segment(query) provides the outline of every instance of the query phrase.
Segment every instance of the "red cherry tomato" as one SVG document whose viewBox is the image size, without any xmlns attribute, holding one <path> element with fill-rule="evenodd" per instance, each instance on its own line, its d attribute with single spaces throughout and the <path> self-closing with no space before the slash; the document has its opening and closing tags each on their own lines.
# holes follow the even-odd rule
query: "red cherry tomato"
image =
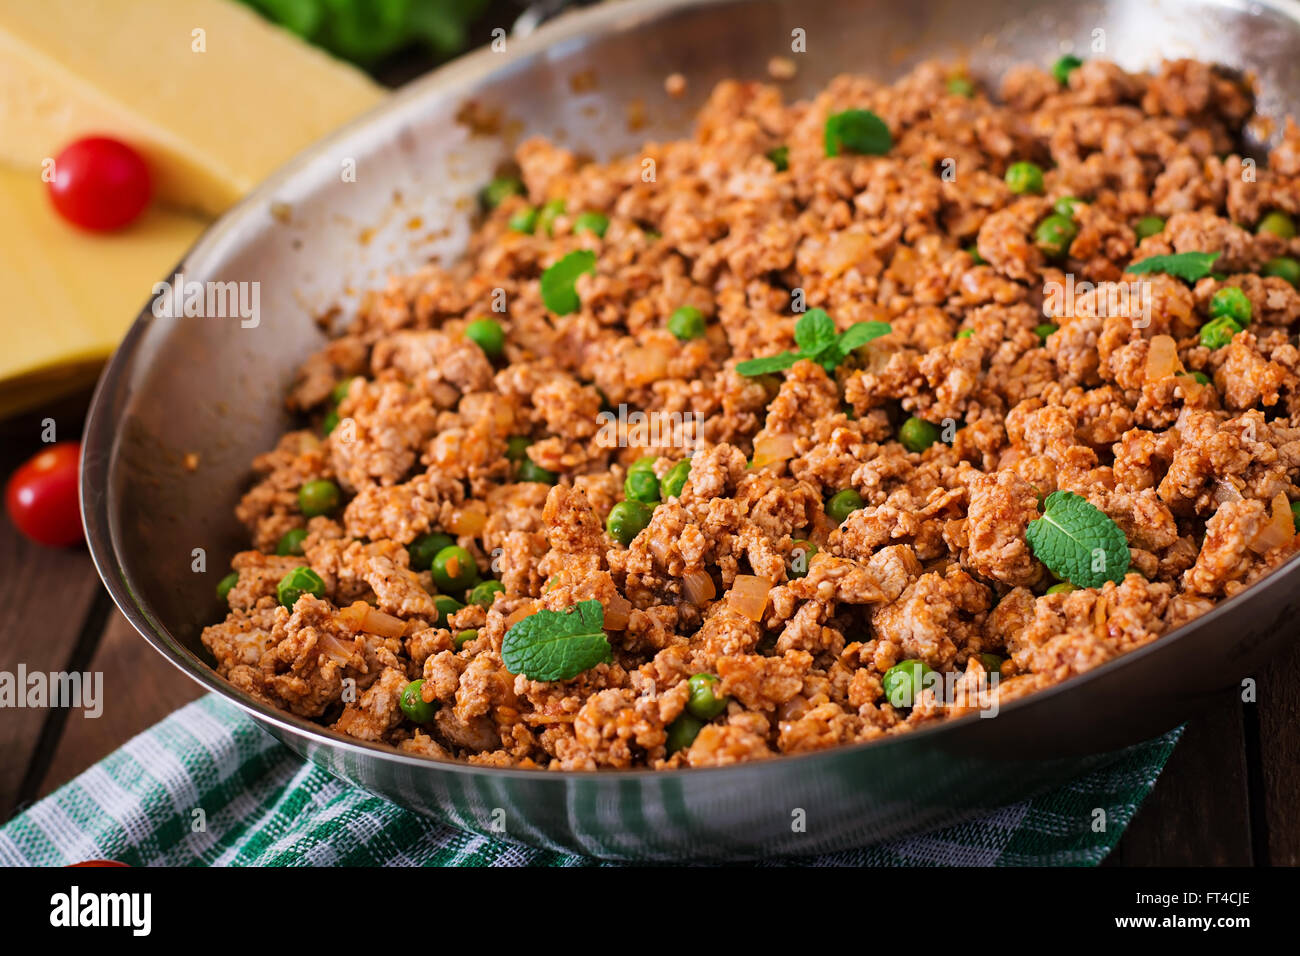
<svg viewBox="0 0 1300 956">
<path fill-rule="evenodd" d="M 116 861 L 106 860 L 91 860 L 67 865 L 68 868 L 89 867 L 129 867 L 129 864 Z"/>
<path fill-rule="evenodd" d="M 60 546 L 73 544 L 83 539 L 78 493 L 78 482 L 80 447 L 79 442 L 60 442 L 40 452 L 17 469 L 7 483 L 5 497 L 8 514 L 14 525 L 28 538 L 43 545 Z"/>
<path fill-rule="evenodd" d="M 55 157 L 54 179 L 49 184 L 51 199 L 58 212 L 71 223 L 90 231 L 110 231 L 122 228 L 139 217 L 149 203 L 151 192 L 151 181 L 147 165 L 136 151 L 120 141 L 106 137 L 87 137 L 73 142 Z"/>
</svg>

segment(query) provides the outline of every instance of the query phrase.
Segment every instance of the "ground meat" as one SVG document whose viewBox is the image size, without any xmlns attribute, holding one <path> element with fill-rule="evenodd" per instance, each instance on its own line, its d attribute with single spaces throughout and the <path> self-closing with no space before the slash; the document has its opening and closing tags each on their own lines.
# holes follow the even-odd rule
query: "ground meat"
<svg viewBox="0 0 1300 956">
<path fill-rule="evenodd" d="M 1300 498 L 1300 292 L 1262 267 L 1300 245 L 1256 227 L 1269 212 L 1300 213 L 1300 127 L 1287 120 L 1268 166 L 1247 166 L 1242 132 L 1252 107 L 1248 86 L 1231 72 L 1183 59 L 1141 75 L 1093 58 L 1060 82 L 1037 66 L 1010 69 L 992 95 L 949 92 L 950 64 L 924 63 L 892 85 L 840 76 L 810 100 L 787 104 L 778 85 L 725 80 L 710 94 L 691 137 L 597 164 L 590 149 L 529 139 L 515 150 L 521 189 L 483 217 L 459 263 L 427 265 L 364 296 L 345 330 L 301 366 L 286 400 L 302 424 L 252 463 L 252 481 L 235 508 L 253 547 L 232 557 L 227 617 L 201 634 L 220 676 L 255 697 L 353 736 L 435 759 L 565 770 L 715 766 L 878 739 L 965 712 L 996 670 L 998 701 L 1011 701 L 1096 667 L 1188 623 L 1281 564 L 1296 549 L 1290 504 Z M 1055 490 L 1081 495 L 1126 538 L 1129 571 L 1094 587 L 1060 586 L 1027 534 Z M 550 681 L 509 670 L 519 623 L 585 603 L 599 603 L 604 637 L 590 667 Z M 824 155 L 826 119 L 847 109 L 872 109 L 892 132 L 884 155 Z M 885 698 L 887 670 L 918 659 L 944 676 L 943 689 L 904 706 Z M 1125 271 L 1138 259 L 1194 252 L 1219 254 L 1200 280 Z M 545 269 L 579 251 L 595 261 L 575 282 L 576 307 L 559 314 Z M 1220 342 L 1200 334 L 1226 288 L 1245 296 L 1251 318 Z M 1066 249 L 1043 249 L 1037 230 L 1070 197 L 1076 233 Z M 1013 192 L 1005 174 L 1018 161 L 1040 166 L 1043 188 Z M 415 724 L 399 704 L 411 681 L 431 713 Z M 310 481 L 334 484 L 338 505 L 298 493 Z M 501 328 L 500 350 L 468 326 L 487 316 Z M 840 351 L 862 322 L 884 334 Z M 291 607 L 286 577 L 314 572 Z M 1139 241 L 1137 222 L 1153 215 L 1164 225 Z M 545 221 L 524 232 L 516 226 L 545 204 Z"/>
</svg>

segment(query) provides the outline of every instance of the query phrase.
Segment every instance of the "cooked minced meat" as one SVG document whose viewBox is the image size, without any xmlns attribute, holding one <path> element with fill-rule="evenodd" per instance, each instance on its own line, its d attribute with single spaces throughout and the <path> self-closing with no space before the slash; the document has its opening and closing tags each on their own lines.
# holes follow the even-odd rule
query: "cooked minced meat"
<svg viewBox="0 0 1300 956">
<path fill-rule="evenodd" d="M 312 427 L 290 433 L 252 464 L 257 479 L 237 508 L 255 549 L 239 553 L 221 590 L 231 612 L 202 636 L 222 676 L 255 697 L 353 736 L 427 755 L 489 765 L 575 769 L 717 765 L 876 739 L 1053 685 L 1155 640 L 1253 582 L 1292 554 L 1300 451 L 1298 242 L 1289 214 L 1300 213 L 1300 130 L 1288 121 L 1266 167 L 1239 155 L 1253 100 L 1241 80 L 1186 59 L 1141 76 L 1095 60 L 1059 78 L 1031 66 L 1008 72 L 995 98 L 949 67 L 927 63 L 891 86 L 845 75 L 811 100 L 786 105 L 777 86 L 725 81 L 712 92 L 692 140 L 650 144 L 639 154 L 600 164 L 538 139 L 517 149 L 519 181 L 494 184 L 486 217 L 457 266 L 425 268 L 370 295 L 346 331 L 303 365 L 288 402 Z M 643 436 L 637 413 L 674 425 Z M 1070 558 L 1070 533 L 1092 544 Z"/>
</svg>

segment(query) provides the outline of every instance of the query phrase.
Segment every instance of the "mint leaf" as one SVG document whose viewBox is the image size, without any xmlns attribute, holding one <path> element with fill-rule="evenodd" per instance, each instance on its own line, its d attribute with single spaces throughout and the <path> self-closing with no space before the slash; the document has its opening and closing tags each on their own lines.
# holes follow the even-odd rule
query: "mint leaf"
<svg viewBox="0 0 1300 956">
<path fill-rule="evenodd" d="M 544 271 L 540 279 L 542 300 L 547 308 L 558 315 L 567 315 L 579 310 L 581 303 L 575 287 L 576 279 L 582 274 L 595 271 L 596 256 L 592 250 L 577 250 L 566 255 Z"/>
<path fill-rule="evenodd" d="M 1130 557 L 1125 535 L 1112 519 L 1083 497 L 1068 491 L 1055 491 L 1045 499 L 1043 517 L 1029 522 L 1026 537 L 1035 557 L 1058 577 L 1080 587 L 1100 587 L 1108 580 L 1121 582 L 1129 566 Z"/>
<path fill-rule="evenodd" d="M 567 680 L 600 663 L 612 661 L 611 648 L 603 629 L 603 605 L 595 599 L 580 602 L 568 611 L 541 610 L 517 622 L 506 632 L 502 644 L 501 657 L 508 671 L 513 674 L 522 674 L 530 680 L 545 681 Z"/>
<path fill-rule="evenodd" d="M 1211 266 L 1222 253 L 1187 252 L 1181 253 L 1155 256 L 1130 264 L 1125 271 L 1134 274 L 1166 273 L 1189 282 L 1195 282 L 1211 273 Z"/>
<path fill-rule="evenodd" d="M 833 321 L 823 309 L 813 309 L 803 315 L 796 324 L 795 333 L 796 342 L 801 346 L 800 350 L 746 361 L 737 364 L 736 369 L 739 374 L 750 376 L 765 374 L 789 368 L 798 360 L 806 358 L 818 363 L 830 374 L 851 352 L 874 339 L 893 331 L 889 323 L 876 321 L 856 323 L 842 333 L 836 333 Z"/>
<path fill-rule="evenodd" d="M 814 353 L 835 342 L 837 337 L 837 331 L 833 320 L 823 309 L 815 308 L 805 313 L 795 322 L 794 339 L 804 353 Z"/>
<path fill-rule="evenodd" d="M 892 137 L 887 126 L 879 116 L 868 110 L 852 109 L 831 115 L 827 120 L 824 129 L 824 143 L 825 155 L 829 157 L 837 156 L 845 151 L 867 155 L 880 155 L 888 152 L 892 145 Z"/>
<path fill-rule="evenodd" d="M 846 356 L 851 352 L 877 338 L 888 334 L 893 330 L 888 322 L 874 321 L 856 323 L 840 334 L 836 347 Z"/>
<path fill-rule="evenodd" d="M 735 369 L 740 375 L 753 376 L 767 374 L 789 368 L 800 359 L 806 357 L 802 352 L 784 352 L 776 355 L 748 360 L 737 364 Z"/>
</svg>

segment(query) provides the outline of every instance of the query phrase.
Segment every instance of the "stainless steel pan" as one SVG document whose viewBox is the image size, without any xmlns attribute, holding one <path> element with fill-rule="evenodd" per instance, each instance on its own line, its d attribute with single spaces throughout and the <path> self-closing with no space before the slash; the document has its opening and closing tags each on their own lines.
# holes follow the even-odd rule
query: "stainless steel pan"
<svg viewBox="0 0 1300 956">
<path fill-rule="evenodd" d="M 1300 566 L 1295 562 L 1177 633 L 1075 680 L 1003 709 L 997 719 L 966 719 L 877 743 L 735 767 L 658 773 L 556 773 L 478 768 L 411 757 L 353 740 L 267 707 L 219 680 L 202 658 L 199 631 L 221 614 L 213 591 L 230 555 L 247 543 L 231 514 L 254 455 L 270 447 L 288 424 L 281 401 L 296 365 L 324 340 L 312 316 L 355 301 L 359 291 L 433 256 L 454 257 L 468 234 L 473 194 L 519 134 L 545 134 L 601 157 L 632 149 L 646 139 L 682 135 L 711 84 L 725 77 L 762 78 L 771 55 L 789 55 L 792 30 L 805 30 L 807 49 L 789 93 L 807 93 L 843 70 L 892 77 L 923 57 L 964 57 L 977 75 L 994 76 L 1012 62 L 1049 62 L 1066 49 L 1090 53 L 1099 38 L 1107 56 L 1130 68 L 1152 67 L 1161 57 L 1192 55 L 1251 71 L 1259 78 L 1262 110 L 1275 115 L 1300 102 L 1300 6 L 1292 2 L 1038 2 L 1034 0 L 910 0 L 906 4 L 839 0 L 627 0 L 569 14 L 500 52 L 477 52 L 407 87 L 381 108 L 298 157 L 213 227 L 178 267 L 188 280 L 258 282 L 262 320 L 247 328 L 236 318 L 155 318 L 145 309 L 99 383 L 85 436 L 81 493 L 90 549 L 115 602 L 150 643 L 196 681 L 236 704 L 294 750 L 348 780 L 453 825 L 527 843 L 612 858 L 750 857 L 823 852 L 944 824 L 1035 793 L 1106 759 L 1105 752 L 1167 730 L 1216 691 L 1255 671 L 1290 634 L 1300 608 Z M 663 92 L 663 77 L 676 70 L 691 80 L 687 97 L 672 101 Z M 197 547 L 206 555 L 207 573 L 192 571 Z M 797 808 L 807 816 L 806 833 L 790 826 Z M 200 456 L 193 474 L 182 465 L 187 452 Z"/>
</svg>

